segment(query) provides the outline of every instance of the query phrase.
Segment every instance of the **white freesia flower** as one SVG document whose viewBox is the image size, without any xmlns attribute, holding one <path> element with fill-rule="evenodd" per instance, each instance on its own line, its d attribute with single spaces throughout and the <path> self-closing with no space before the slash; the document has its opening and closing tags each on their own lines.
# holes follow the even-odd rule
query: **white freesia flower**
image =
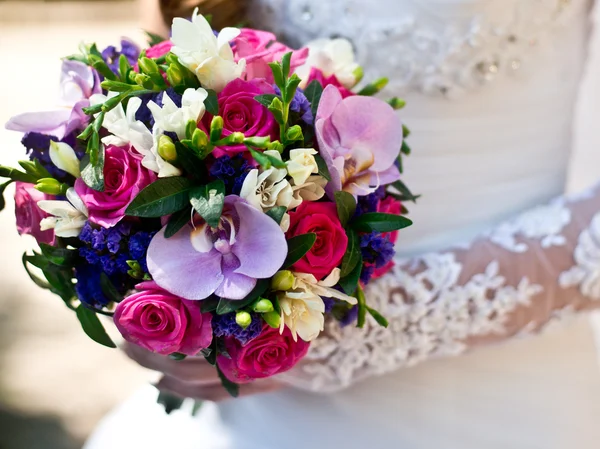
<svg viewBox="0 0 600 449">
<path fill-rule="evenodd" d="M 324 321 L 325 305 L 321 297 L 340 299 L 353 305 L 357 304 L 357 300 L 333 288 L 340 280 L 340 268 L 335 268 L 329 276 L 321 281 L 317 281 L 313 275 L 304 273 L 294 273 L 294 284 L 292 289 L 278 295 L 279 304 L 281 308 L 281 321 L 280 332 L 283 332 L 286 325 L 290 330 L 295 341 L 299 335 L 302 340 L 309 342 L 317 338 L 324 328 Z"/>
<path fill-rule="evenodd" d="M 49 155 L 52 162 L 56 167 L 71 174 L 77 178 L 81 176 L 80 167 L 80 162 L 73 148 L 69 145 L 63 142 L 56 142 L 51 139 L 50 144 Z"/>
<path fill-rule="evenodd" d="M 319 201 L 325 194 L 325 187 L 327 183 L 326 179 L 319 175 L 313 175 L 308 178 L 304 184 L 293 186 L 293 199 L 287 208 L 290 210 L 294 209 L 301 205 L 303 201 Z"/>
<path fill-rule="evenodd" d="M 346 39 L 340 38 L 334 39 L 318 39 L 308 43 L 309 55 L 304 65 L 303 65 L 296 70 L 297 75 L 304 80 L 308 79 L 310 72 L 313 67 L 321 70 L 326 77 L 334 75 L 342 85 L 349 89 L 355 86 L 357 82 L 356 71 L 360 66 L 356 63 L 354 51 L 351 42 Z"/>
<path fill-rule="evenodd" d="M 181 107 L 178 107 L 165 91 L 162 96 L 162 108 L 153 101 L 148 101 L 148 106 L 154 118 L 156 126 L 164 131 L 172 132 L 176 133 L 180 140 L 186 138 L 186 126 L 190 120 L 197 122 L 203 117 L 206 110 L 204 102 L 208 96 L 208 92 L 202 88 L 197 89 L 187 88 L 184 93 L 181 100 Z"/>
<path fill-rule="evenodd" d="M 66 195 L 68 201 L 54 200 L 42 200 L 37 203 L 38 207 L 45 212 L 52 216 L 45 218 L 40 222 L 40 229 L 43 231 L 53 229 L 56 236 L 65 238 L 76 237 L 80 234 L 81 230 L 87 221 L 88 211 L 85 205 L 73 188 L 69 188 Z"/>
<path fill-rule="evenodd" d="M 290 151 L 290 159 L 286 164 L 288 173 L 293 179 L 295 185 L 298 186 L 305 184 L 309 177 L 313 174 L 318 173 L 318 166 L 314 156 L 318 152 L 313 149 L 294 149 Z"/>
<path fill-rule="evenodd" d="M 240 30 L 236 28 L 225 28 L 220 31 L 219 36 L 215 36 L 209 23 L 203 16 L 198 14 L 198 8 L 195 8 L 191 21 L 181 18 L 174 18 L 173 23 L 171 40 L 174 45 L 171 50 L 178 57 L 181 64 L 195 73 L 203 87 L 220 92 L 229 82 L 241 77 L 245 69 L 245 60 L 240 60 L 236 64 L 230 42 L 240 34 Z"/>
<path fill-rule="evenodd" d="M 106 145 L 111 145 L 120 146 L 131 145 L 141 154 L 145 154 L 151 151 L 153 143 L 152 133 L 148 129 L 142 122 L 136 119 L 136 113 L 142 104 L 142 100 L 138 97 L 134 97 L 129 99 L 126 113 L 121 103 L 106 113 L 102 125 L 111 135 L 104 137 L 101 141 Z M 112 92 L 107 96 L 100 94 L 93 95 L 90 99 L 91 105 L 102 104 L 108 99 L 119 94 Z"/>
<path fill-rule="evenodd" d="M 293 200 L 293 191 L 289 182 L 286 178 L 288 170 L 272 167 L 269 169 L 260 171 L 256 169 L 251 170 L 246 177 L 242 186 L 240 196 L 245 199 L 256 208 L 262 211 L 267 211 L 277 206 L 284 206 L 287 208 Z M 282 160 L 278 151 L 270 150 L 264 153 Z"/>
<path fill-rule="evenodd" d="M 178 176 L 182 174 L 181 170 L 171 164 L 163 159 L 158 152 L 159 140 L 162 135 L 164 135 L 164 131 L 157 126 L 155 126 L 153 130 L 153 144 L 151 150 L 148 152 L 144 153 L 144 157 L 141 164 L 146 168 L 158 174 L 159 178 Z"/>
</svg>

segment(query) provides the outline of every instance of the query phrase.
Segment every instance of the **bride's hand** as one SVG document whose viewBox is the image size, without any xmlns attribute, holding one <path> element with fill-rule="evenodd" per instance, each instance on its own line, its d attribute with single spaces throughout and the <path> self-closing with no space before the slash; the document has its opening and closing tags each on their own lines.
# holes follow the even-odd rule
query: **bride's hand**
<svg viewBox="0 0 600 449">
<path fill-rule="evenodd" d="M 222 386 L 219 378 L 216 369 L 202 358 L 190 358 L 180 361 L 176 361 L 164 356 L 150 352 L 138 346 L 131 344 L 126 344 L 123 349 L 128 356 L 142 366 L 149 369 L 163 373 L 163 377 L 156 386 L 159 390 L 169 392 L 183 398 L 190 398 L 215 402 L 223 401 L 232 398 Z M 240 397 L 275 391 L 282 388 L 281 384 L 269 379 L 266 379 L 249 384 L 240 386 Z"/>
</svg>

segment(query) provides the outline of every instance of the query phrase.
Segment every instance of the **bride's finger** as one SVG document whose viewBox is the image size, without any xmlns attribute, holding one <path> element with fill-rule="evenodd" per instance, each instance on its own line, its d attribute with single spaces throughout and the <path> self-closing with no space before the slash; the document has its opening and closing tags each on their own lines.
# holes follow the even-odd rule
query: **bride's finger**
<svg viewBox="0 0 600 449">
<path fill-rule="evenodd" d="M 218 375 L 214 367 L 209 364 L 202 358 L 190 358 L 180 361 L 176 361 L 162 355 L 152 353 L 142 348 L 133 345 L 129 345 L 124 348 L 127 355 L 139 364 L 144 367 L 151 370 L 160 372 L 183 381 L 205 384 L 219 383 Z"/>
<path fill-rule="evenodd" d="M 211 386 L 182 382 L 175 378 L 164 376 L 157 385 L 158 389 L 167 391 L 181 397 L 199 399 L 214 402 L 224 401 L 232 398 L 228 392 L 224 389 L 220 383 Z M 240 386 L 240 397 L 247 396 L 275 391 L 283 387 L 274 381 L 266 380 Z"/>
</svg>

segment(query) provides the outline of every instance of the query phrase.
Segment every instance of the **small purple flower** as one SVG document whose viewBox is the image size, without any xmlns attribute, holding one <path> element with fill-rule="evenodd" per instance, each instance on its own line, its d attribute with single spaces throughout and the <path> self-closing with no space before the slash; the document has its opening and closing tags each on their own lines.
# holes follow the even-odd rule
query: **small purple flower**
<svg viewBox="0 0 600 449">
<path fill-rule="evenodd" d="M 167 240 L 162 229 L 153 239 L 149 246 L 147 259 L 149 271 L 155 281 L 159 286 L 173 294 L 188 300 L 203 300 L 213 294 L 232 300 L 240 300 L 246 297 L 254 288 L 258 279 L 271 278 L 281 267 L 287 254 L 287 242 L 281 229 L 274 220 L 251 206 L 244 199 L 231 195 L 226 197 L 223 211 L 218 227 L 213 228 L 201 219 L 197 219 L 194 227 L 186 226 L 174 236 Z"/>
<path fill-rule="evenodd" d="M 235 312 L 230 314 L 222 315 L 214 315 L 212 323 L 214 335 L 220 337 L 234 337 L 244 345 L 257 337 L 261 334 L 263 325 L 261 317 L 255 314 L 251 314 L 252 318 L 252 322 L 248 328 L 244 329 L 239 326 L 236 321 L 236 316 Z"/>
<path fill-rule="evenodd" d="M 373 232 L 368 234 L 363 234 L 360 239 L 360 245 L 364 263 L 369 264 L 374 264 L 377 269 L 385 266 L 393 259 L 395 252 L 393 243 L 385 236 L 378 232 Z"/>
<path fill-rule="evenodd" d="M 117 74 L 119 73 L 119 63 L 120 55 L 124 55 L 132 66 L 136 64 L 140 53 L 139 47 L 134 43 L 126 39 L 121 39 L 121 49 L 119 50 L 114 46 L 107 46 L 101 53 L 102 57 L 112 71 Z"/>
<path fill-rule="evenodd" d="M 290 110 L 299 114 L 300 114 L 301 118 L 306 124 L 311 125 L 314 123 L 314 119 L 310 103 L 304 93 L 302 89 L 298 88 L 294 97 L 290 105 Z M 278 86 L 274 85 L 275 93 L 280 96 L 281 95 L 281 91 Z"/>
<path fill-rule="evenodd" d="M 239 195 L 244 181 L 249 171 L 253 168 L 241 154 L 239 154 L 232 157 L 225 155 L 217 159 L 211 167 L 209 172 L 212 177 L 222 180 L 225 184 L 226 192 Z"/>
<path fill-rule="evenodd" d="M 109 304 L 110 300 L 103 293 L 100 280 L 101 273 L 94 265 L 86 265 L 85 264 L 77 267 L 75 271 L 75 276 L 77 280 L 75 287 L 77 295 L 81 302 L 93 308 L 101 308 Z"/>
</svg>

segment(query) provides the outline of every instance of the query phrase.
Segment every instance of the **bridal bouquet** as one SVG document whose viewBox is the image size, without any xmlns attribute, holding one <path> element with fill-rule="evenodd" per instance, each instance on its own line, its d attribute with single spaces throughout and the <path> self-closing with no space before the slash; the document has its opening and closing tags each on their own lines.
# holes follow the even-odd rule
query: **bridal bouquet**
<svg viewBox="0 0 600 449">
<path fill-rule="evenodd" d="M 174 19 L 171 40 L 157 40 L 141 52 L 131 41 L 99 51 L 95 45 L 81 47 L 81 54 L 64 59 L 61 80 L 61 110 L 16 116 L 6 127 L 26 133 L 22 141 L 30 159 L 20 162 L 20 169 L 0 167 L 0 176 L 8 178 L 2 189 L 14 181 L 18 232 L 36 237 L 40 250 L 23 256 L 24 267 L 36 284 L 57 294 L 75 312 L 85 332 L 99 344 L 115 347 L 97 315 L 110 316 L 125 340 L 169 357 L 204 356 L 219 372 L 226 388 L 235 396 L 239 384 L 279 374 L 295 366 L 323 330 L 326 316 L 363 327 L 368 314 L 385 327 L 386 319 L 369 306 L 362 287 L 391 268 L 397 231 L 411 224 L 401 203 L 415 198 L 401 181 L 401 156 L 410 152 L 403 139 L 407 133 L 395 111 L 404 105 L 398 98 L 387 102 L 372 97 L 386 84 L 384 79 L 354 91 L 363 73 L 353 60 L 351 45 L 344 40 L 320 41 L 295 52 L 275 40 L 272 34 L 256 30 L 227 28 L 215 33 L 206 19 L 195 12 L 192 20 Z"/>
</svg>

